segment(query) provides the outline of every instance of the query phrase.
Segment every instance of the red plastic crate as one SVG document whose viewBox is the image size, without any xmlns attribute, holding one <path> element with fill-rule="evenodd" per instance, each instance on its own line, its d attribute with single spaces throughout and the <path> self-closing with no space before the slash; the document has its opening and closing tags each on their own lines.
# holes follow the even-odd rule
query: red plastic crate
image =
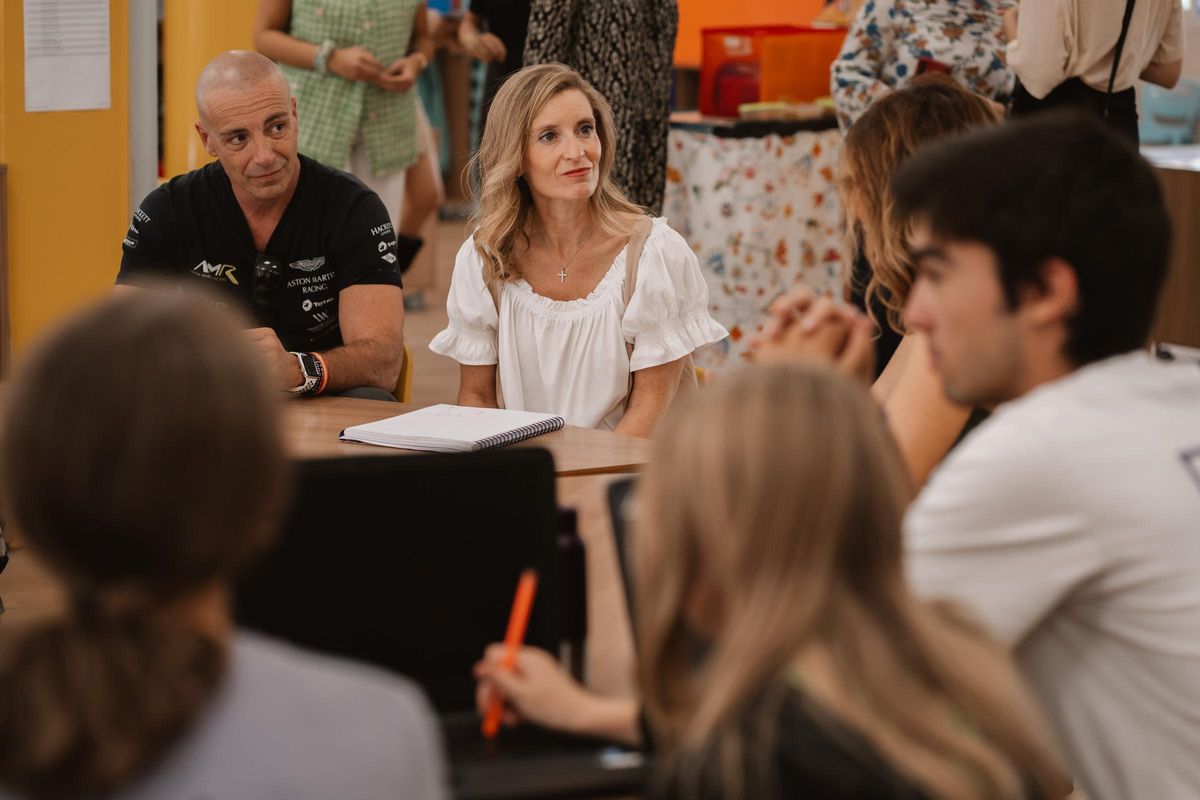
<svg viewBox="0 0 1200 800">
<path fill-rule="evenodd" d="M 734 117 L 740 103 L 778 101 L 809 102 L 829 94 L 829 70 L 840 49 L 846 33 L 845 29 L 788 26 L 704 28 L 699 102 L 701 114 Z"/>
</svg>

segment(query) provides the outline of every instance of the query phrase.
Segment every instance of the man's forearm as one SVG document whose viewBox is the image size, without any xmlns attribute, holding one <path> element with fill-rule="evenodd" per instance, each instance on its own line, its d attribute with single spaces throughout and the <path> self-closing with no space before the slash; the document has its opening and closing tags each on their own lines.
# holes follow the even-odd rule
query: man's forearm
<svg viewBox="0 0 1200 800">
<path fill-rule="evenodd" d="M 321 353 L 329 373 L 324 393 L 333 393 L 363 386 L 374 386 L 390 392 L 396 387 L 404 356 L 402 343 L 393 345 L 373 340 L 367 340 L 350 343 Z"/>
</svg>

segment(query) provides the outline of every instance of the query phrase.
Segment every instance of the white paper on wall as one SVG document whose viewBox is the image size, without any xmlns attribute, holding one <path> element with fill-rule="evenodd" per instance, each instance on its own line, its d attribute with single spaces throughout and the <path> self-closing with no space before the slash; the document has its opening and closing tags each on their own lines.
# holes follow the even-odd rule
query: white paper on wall
<svg viewBox="0 0 1200 800">
<path fill-rule="evenodd" d="M 107 109 L 111 107 L 111 86 L 109 0 L 24 0 L 25 94 L 25 111 L 33 112 Z"/>
</svg>

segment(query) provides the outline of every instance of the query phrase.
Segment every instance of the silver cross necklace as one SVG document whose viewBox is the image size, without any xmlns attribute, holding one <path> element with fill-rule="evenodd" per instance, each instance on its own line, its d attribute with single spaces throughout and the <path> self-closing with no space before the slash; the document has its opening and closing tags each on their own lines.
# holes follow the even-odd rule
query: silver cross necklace
<svg viewBox="0 0 1200 800">
<path fill-rule="evenodd" d="M 571 265 L 576 258 L 590 239 L 591 236 L 594 231 L 594 224 L 589 230 L 588 234 L 584 238 L 576 252 L 561 266 L 557 276 L 560 280 L 560 284 L 565 282 L 567 275 L 567 267 Z M 543 243 L 547 242 L 543 233 Z"/>
</svg>

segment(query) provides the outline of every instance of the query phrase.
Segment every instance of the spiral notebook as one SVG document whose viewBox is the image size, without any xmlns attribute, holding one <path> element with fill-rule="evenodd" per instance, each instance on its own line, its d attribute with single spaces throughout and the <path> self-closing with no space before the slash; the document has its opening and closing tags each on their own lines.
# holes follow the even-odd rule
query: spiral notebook
<svg viewBox="0 0 1200 800">
<path fill-rule="evenodd" d="M 558 415 L 503 409 L 489 409 L 440 404 L 378 421 L 350 427 L 342 431 L 339 438 L 343 441 L 357 442 L 395 448 L 439 452 L 467 452 L 499 447 L 560 429 L 564 426 L 564 419 Z"/>
</svg>

